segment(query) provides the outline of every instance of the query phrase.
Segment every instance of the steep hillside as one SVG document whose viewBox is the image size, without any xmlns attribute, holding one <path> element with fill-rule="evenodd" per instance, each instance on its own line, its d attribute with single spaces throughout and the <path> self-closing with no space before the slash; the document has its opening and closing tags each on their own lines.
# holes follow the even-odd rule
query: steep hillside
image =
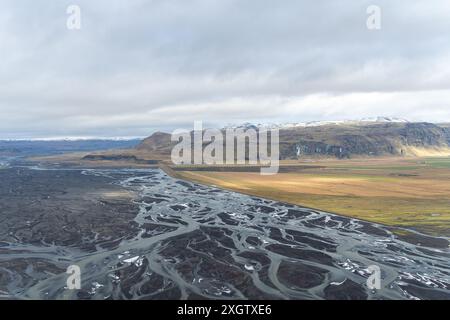
<svg viewBox="0 0 450 320">
<path fill-rule="evenodd" d="M 375 124 L 337 125 L 329 125 L 280 131 L 280 152 L 282 158 L 293 158 L 305 156 L 334 156 L 340 158 L 355 156 L 414 155 L 421 151 L 446 150 L 449 146 L 447 134 L 445 129 L 430 123 L 373 123 Z"/>
<path fill-rule="evenodd" d="M 445 131 L 448 143 L 450 144 L 450 123 L 446 123 L 442 124 L 439 124 L 439 126 L 443 128 Z"/>
<path fill-rule="evenodd" d="M 166 153 L 170 154 L 171 146 L 171 135 L 167 133 L 160 132 L 156 132 L 147 138 L 142 141 L 136 148 L 138 150 L 142 150 L 151 152 Z"/>
<path fill-rule="evenodd" d="M 280 159 L 293 159 L 305 157 L 326 157 L 349 158 L 357 156 L 386 156 L 390 155 L 421 156 L 429 154 L 450 154 L 450 128 L 429 123 L 378 122 L 361 122 L 363 123 L 328 124 L 317 126 L 285 128 L 280 130 Z M 137 150 L 162 155 L 169 156 L 173 145 L 170 140 L 170 134 L 157 132 L 137 145 Z"/>
</svg>

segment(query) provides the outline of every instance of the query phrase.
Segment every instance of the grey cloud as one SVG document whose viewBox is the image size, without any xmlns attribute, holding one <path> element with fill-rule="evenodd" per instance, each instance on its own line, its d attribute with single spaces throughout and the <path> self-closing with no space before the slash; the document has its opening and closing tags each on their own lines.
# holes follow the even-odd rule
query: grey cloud
<svg viewBox="0 0 450 320">
<path fill-rule="evenodd" d="M 423 1 L 375 1 L 382 10 L 382 30 L 369 32 L 366 27 L 366 9 L 373 1 L 331 1 L 220 0 L 87 1 L 13 1 L 5 0 L 0 11 L 0 116 L 3 123 L 0 129 L 0 138 L 66 135 L 145 135 L 156 129 L 170 129 L 179 126 L 189 126 L 192 119 L 218 125 L 236 121 L 299 121 L 389 115 L 432 121 L 450 121 L 450 108 L 446 101 L 436 103 L 449 96 L 450 80 L 450 45 L 447 41 L 450 25 L 447 13 L 450 7 L 447 0 Z M 82 30 L 69 32 L 66 28 L 66 9 L 69 4 L 78 4 L 82 11 Z M 353 112 L 349 112 L 343 103 L 352 104 Z M 435 97 L 433 104 L 427 103 L 429 96 Z"/>
</svg>

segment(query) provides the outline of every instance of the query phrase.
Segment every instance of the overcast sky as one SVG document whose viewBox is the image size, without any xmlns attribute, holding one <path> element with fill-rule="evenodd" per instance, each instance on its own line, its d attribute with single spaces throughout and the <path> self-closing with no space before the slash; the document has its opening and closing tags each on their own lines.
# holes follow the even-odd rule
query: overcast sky
<svg viewBox="0 0 450 320">
<path fill-rule="evenodd" d="M 0 8 L 0 138 L 27 138 L 77 136 L 145 136 L 156 130 L 167 130 L 192 127 L 194 120 L 203 120 L 207 126 L 246 122 L 300 122 L 316 120 L 338 120 L 377 116 L 390 116 L 422 121 L 450 122 L 450 0 L 370 0 L 314 0 L 145 0 L 85 0 L 60 1 L 48 0 L 1 0 Z M 368 30 L 366 7 L 376 3 L 381 9 L 381 30 Z M 68 15 L 65 10 L 73 3 L 81 8 L 81 30 L 69 30 L 66 25 Z"/>
</svg>

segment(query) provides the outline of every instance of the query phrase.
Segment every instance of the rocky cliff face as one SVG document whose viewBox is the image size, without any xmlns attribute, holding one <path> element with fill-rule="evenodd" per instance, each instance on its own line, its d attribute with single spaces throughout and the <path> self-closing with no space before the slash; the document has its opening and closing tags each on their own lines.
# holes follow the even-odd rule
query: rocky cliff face
<svg viewBox="0 0 450 320">
<path fill-rule="evenodd" d="M 427 123 L 359 123 L 354 124 L 334 124 L 321 126 L 288 128 L 280 130 L 280 159 L 295 159 L 305 157 L 326 157 L 349 158 L 355 156 L 378 156 L 401 155 L 411 155 L 411 148 L 427 149 L 432 148 L 450 148 L 450 124 L 448 127 Z M 142 142 L 136 149 L 143 151 L 153 152 L 170 156 L 171 149 L 174 144 L 170 140 L 170 134 L 157 132 Z"/>
<path fill-rule="evenodd" d="M 448 124 L 440 124 L 439 126 L 443 128 L 444 129 L 447 141 L 447 142 L 450 146 L 450 123 L 446 123 Z"/>
<path fill-rule="evenodd" d="M 433 146 L 443 146 L 448 144 L 447 137 L 447 133 L 446 129 L 433 124 L 427 123 L 407 123 L 405 127 L 399 130 L 400 139 L 402 143 L 407 145 L 414 146 L 424 147 Z"/>
<path fill-rule="evenodd" d="M 284 144 L 280 150 L 282 159 L 312 156 L 331 156 L 341 158 L 347 158 L 354 155 L 363 156 L 406 155 L 412 147 L 425 149 L 430 148 L 449 148 L 448 132 L 446 129 L 430 123 L 389 123 L 385 124 L 349 125 L 342 126 L 340 125 L 334 125 L 319 127 L 284 130 L 280 133 L 280 140 Z"/>
</svg>

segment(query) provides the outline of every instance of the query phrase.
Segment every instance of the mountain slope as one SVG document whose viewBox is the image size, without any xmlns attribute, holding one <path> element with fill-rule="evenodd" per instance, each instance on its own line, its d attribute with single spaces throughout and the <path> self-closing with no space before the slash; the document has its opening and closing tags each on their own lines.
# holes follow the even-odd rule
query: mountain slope
<svg viewBox="0 0 450 320">
<path fill-rule="evenodd" d="M 417 155 L 415 150 L 439 150 L 448 148 L 449 144 L 445 129 L 430 123 L 372 123 L 374 124 L 338 125 L 329 125 L 280 131 L 280 152 L 283 158 L 292 158 L 304 156 L 334 156 L 340 158 L 356 156 L 411 155 Z"/>
<path fill-rule="evenodd" d="M 135 148 L 138 150 L 161 153 L 162 154 L 170 154 L 172 145 L 171 140 L 171 134 L 161 132 L 157 132 L 146 138 Z"/>
<path fill-rule="evenodd" d="M 357 156 L 386 156 L 393 155 L 418 156 L 430 154 L 450 154 L 450 128 L 429 123 L 385 122 L 357 122 L 341 124 L 327 124 L 315 126 L 285 128 L 280 130 L 280 159 L 293 159 L 305 157 L 326 157 L 349 158 Z M 170 134 L 158 132 L 144 140 L 137 146 L 137 150 L 169 156 L 174 143 L 170 142 Z M 247 128 L 256 128 L 255 125 Z"/>
</svg>

